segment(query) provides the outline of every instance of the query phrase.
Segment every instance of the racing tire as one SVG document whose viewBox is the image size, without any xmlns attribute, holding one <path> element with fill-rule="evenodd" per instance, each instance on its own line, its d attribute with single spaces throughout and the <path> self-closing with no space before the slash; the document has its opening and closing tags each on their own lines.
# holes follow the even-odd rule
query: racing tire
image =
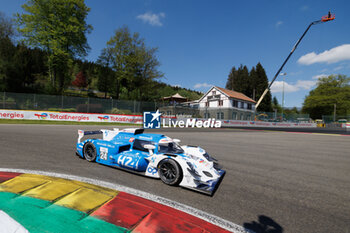
<svg viewBox="0 0 350 233">
<path fill-rule="evenodd" d="M 165 159 L 161 161 L 158 166 L 158 172 L 161 179 L 165 184 L 173 186 L 177 185 L 181 182 L 182 178 L 182 171 L 178 163 L 172 159 Z"/>
<path fill-rule="evenodd" d="M 92 142 L 88 142 L 84 144 L 83 151 L 83 155 L 86 160 L 90 162 L 94 162 L 96 159 L 97 155 L 97 151 L 95 146 Z"/>
</svg>

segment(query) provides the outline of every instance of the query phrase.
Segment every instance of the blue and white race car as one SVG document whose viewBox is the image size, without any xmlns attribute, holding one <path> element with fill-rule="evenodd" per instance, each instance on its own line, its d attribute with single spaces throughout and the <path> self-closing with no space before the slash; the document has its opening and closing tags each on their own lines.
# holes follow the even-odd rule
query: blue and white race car
<svg viewBox="0 0 350 233">
<path fill-rule="evenodd" d="M 118 129 L 110 130 L 88 131 L 78 130 L 79 135 L 76 154 L 86 160 L 139 173 L 148 177 L 159 178 L 166 184 L 171 185 L 178 185 L 183 187 L 193 189 L 211 195 L 214 193 L 225 173 L 214 158 L 209 155 L 205 150 L 197 146 L 192 146 L 188 145 L 184 146 L 179 145 L 180 140 L 176 139 L 172 139 L 164 135 L 148 133 L 144 133 L 144 129 L 132 128 L 120 130 Z M 88 139 L 81 141 L 84 135 L 102 134 L 104 139 Z"/>
</svg>

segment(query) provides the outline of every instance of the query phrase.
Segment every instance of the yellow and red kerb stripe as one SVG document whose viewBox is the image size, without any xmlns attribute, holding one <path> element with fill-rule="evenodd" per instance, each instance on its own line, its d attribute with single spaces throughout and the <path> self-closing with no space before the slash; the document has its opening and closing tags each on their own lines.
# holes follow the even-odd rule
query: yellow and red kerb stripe
<svg viewBox="0 0 350 233">
<path fill-rule="evenodd" d="M 137 196 L 122 192 L 87 183 L 48 176 L 6 172 L 0 172 L 0 193 L 12 194 L 17 196 L 39 200 L 45 203 L 32 202 L 36 205 L 43 205 L 39 208 L 45 209 L 49 204 L 61 209 L 55 211 L 51 211 L 50 215 L 68 210 L 75 210 L 72 218 L 78 214 L 77 223 L 81 225 L 85 223 L 80 219 L 86 219 L 85 230 L 91 229 L 92 232 L 100 227 L 113 231 L 124 232 L 176 232 L 230 232 L 224 229 L 191 215 L 175 209 Z M 52 232 L 56 232 L 57 228 L 52 228 Z M 119 227 L 115 229 L 108 224 Z M 69 228 L 68 223 L 67 230 L 71 230 L 74 228 Z M 59 217 L 57 215 L 57 221 L 61 221 Z M 21 218 L 16 220 L 21 223 Z"/>
</svg>

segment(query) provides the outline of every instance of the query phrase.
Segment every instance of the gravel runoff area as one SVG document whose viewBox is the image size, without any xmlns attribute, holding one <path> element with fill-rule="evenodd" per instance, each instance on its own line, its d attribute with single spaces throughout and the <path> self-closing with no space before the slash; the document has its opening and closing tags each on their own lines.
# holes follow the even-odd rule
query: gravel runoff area
<svg viewBox="0 0 350 233">
<path fill-rule="evenodd" d="M 102 126 L 48 125 L 5 125 L 0 125 L 0 151 L 1 167 L 37 170 L 70 174 L 119 184 L 170 199 L 204 211 L 258 232 L 289 232 L 350 232 L 350 137 L 339 135 L 328 135 L 317 133 L 311 134 L 270 131 L 235 129 L 204 130 L 176 129 L 156 131 L 181 140 L 183 144 L 200 145 L 220 161 L 227 171 L 226 175 L 215 195 L 211 197 L 178 187 L 167 186 L 159 180 L 144 177 L 116 169 L 85 161 L 75 156 L 75 145 L 77 138 L 77 129 L 92 130 L 100 129 Z M 113 128 L 108 126 L 101 128 Z"/>
</svg>

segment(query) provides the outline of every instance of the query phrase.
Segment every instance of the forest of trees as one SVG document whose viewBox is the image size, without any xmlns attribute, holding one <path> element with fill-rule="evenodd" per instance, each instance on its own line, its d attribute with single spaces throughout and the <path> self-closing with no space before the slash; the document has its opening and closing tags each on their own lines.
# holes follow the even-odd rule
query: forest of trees
<svg viewBox="0 0 350 233">
<path fill-rule="evenodd" d="M 247 67 L 242 65 L 237 69 L 233 67 L 230 72 L 226 84 L 226 89 L 234 90 L 235 91 L 240 92 L 253 99 L 257 102 L 265 90 L 268 86 L 268 79 L 264 69 L 262 65 L 259 63 L 249 71 Z M 270 91 L 268 92 L 259 106 L 257 111 L 268 112 L 273 112 L 272 103 L 272 97 Z"/>
<path fill-rule="evenodd" d="M 314 119 L 322 119 L 322 115 L 333 115 L 336 109 L 336 115 L 344 117 L 350 114 L 350 78 L 343 75 L 329 75 L 331 76 L 319 78 L 317 86 L 314 90 L 310 91 L 309 95 L 305 99 L 303 105 L 302 111 L 310 114 L 310 117 Z"/>
<path fill-rule="evenodd" d="M 84 0 L 28 0 L 22 6 L 24 12 L 11 17 L 0 12 L 0 92 L 34 93 L 85 96 L 94 96 L 117 99 L 145 101 L 158 101 L 163 97 L 177 93 L 191 100 L 199 99 L 202 93 L 184 88 L 171 86 L 161 81 L 164 75 L 159 69 L 160 63 L 156 55 L 158 49 L 147 46 L 144 39 L 138 33 L 130 31 L 126 26 L 116 29 L 112 37 L 108 40 L 97 61 L 93 62 L 84 60 L 90 49 L 87 40 L 87 35 L 94 29 L 86 21 L 90 8 L 85 5 Z M 320 79 L 316 88 L 309 93 L 304 102 L 302 112 L 310 114 L 312 118 L 319 118 L 323 115 L 332 115 L 336 106 L 338 115 L 347 115 L 350 111 L 350 96 L 349 78 L 341 75 Z M 257 101 L 268 86 L 268 78 L 262 65 L 259 63 L 250 70 L 245 66 L 233 67 L 228 76 L 225 88 L 240 92 Z M 273 100 L 269 91 L 257 110 L 265 112 L 272 112 L 274 108 L 281 112 L 281 107 L 275 97 Z M 298 112 L 296 108 L 290 111 Z"/>
<path fill-rule="evenodd" d="M 84 0 L 42 0 L 38 1 L 28 0 L 22 7 L 24 12 L 11 18 L 0 12 L 0 91 L 26 93 L 34 93 L 95 96 L 96 91 L 104 92 L 102 96 L 117 99 L 121 99 L 145 101 L 159 101 L 161 97 L 169 96 L 177 92 L 191 100 L 198 99 L 202 93 L 183 88 L 171 86 L 161 82 L 161 78 L 165 75 L 159 70 L 160 63 L 156 56 L 157 48 L 151 48 L 146 45 L 144 39 L 137 33 L 131 33 L 127 27 L 118 28 L 102 50 L 98 61 L 92 62 L 84 60 L 90 49 L 86 37 L 93 29 L 91 25 L 87 24 L 86 19 L 90 9 L 85 5 Z"/>
</svg>

